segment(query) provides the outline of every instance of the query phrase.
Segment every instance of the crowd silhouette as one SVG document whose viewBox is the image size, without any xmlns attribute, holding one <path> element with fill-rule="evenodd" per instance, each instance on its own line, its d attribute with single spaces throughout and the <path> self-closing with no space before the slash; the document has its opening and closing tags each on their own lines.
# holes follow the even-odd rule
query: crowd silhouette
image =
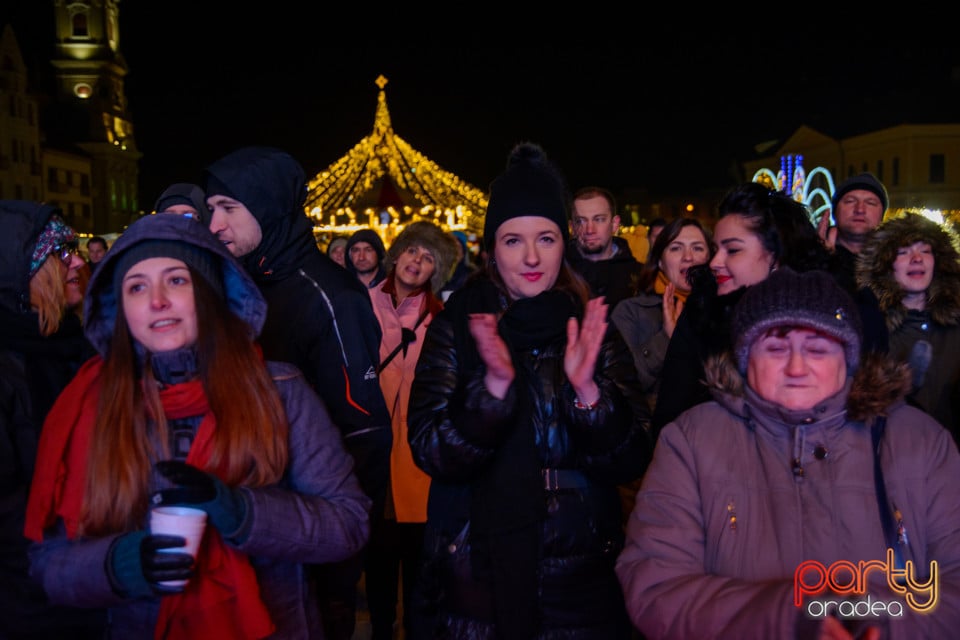
<svg viewBox="0 0 960 640">
<path fill-rule="evenodd" d="M 720 199 L 713 224 L 686 217 L 652 220 L 648 255 L 635 256 L 621 234 L 616 198 L 602 186 L 570 189 L 561 168 L 534 142 L 522 142 L 491 185 L 482 235 L 473 237 L 426 220 L 411 221 L 388 243 L 372 228 L 318 243 L 304 210 L 304 170 L 289 153 L 269 147 L 245 146 L 211 163 L 195 181 L 169 185 L 154 208 L 111 242 L 92 237 L 82 258 L 78 236 L 57 208 L 31 201 L 0 200 L 6 245 L 0 271 L 0 420 L 0 510 L 0 638 L 291 638 L 625 640 L 681 638 L 949 638 L 960 622 L 960 235 L 950 222 L 935 222 L 916 210 L 891 213 L 885 185 L 869 172 L 847 177 L 832 195 L 832 212 L 814 224 L 804 203 L 756 182 L 735 185 Z M 197 557 L 184 552 L 184 538 L 150 531 L 149 512 L 162 504 L 203 510 L 207 524 Z M 819 567 L 839 567 L 814 588 L 806 581 Z M 365 602 L 369 631 L 356 624 Z M 854 581 L 864 565 L 877 570 Z"/>
</svg>

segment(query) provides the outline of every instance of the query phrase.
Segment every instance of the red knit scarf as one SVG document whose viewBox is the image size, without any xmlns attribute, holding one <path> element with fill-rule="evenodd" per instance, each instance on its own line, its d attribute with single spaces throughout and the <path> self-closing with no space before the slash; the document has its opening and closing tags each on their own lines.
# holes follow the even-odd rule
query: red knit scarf
<svg viewBox="0 0 960 640">
<path fill-rule="evenodd" d="M 182 593 L 163 596 L 154 639 L 208 640 L 221 637 L 248 639 L 264 638 L 274 632 L 275 628 L 261 599 L 256 575 L 246 555 L 226 545 L 214 527 L 207 527 L 199 552 L 195 575 Z M 86 481 L 87 459 L 99 400 L 101 359 L 98 355 L 86 363 L 58 398 L 46 419 L 41 433 L 35 473 L 26 513 L 25 535 L 32 540 L 41 541 L 45 529 L 53 524 L 58 517 L 63 519 L 69 539 L 77 535 Z M 202 469 L 210 455 L 216 423 L 199 380 L 167 387 L 160 394 L 165 414 L 169 420 L 200 415 L 204 416 L 186 461 Z"/>
</svg>

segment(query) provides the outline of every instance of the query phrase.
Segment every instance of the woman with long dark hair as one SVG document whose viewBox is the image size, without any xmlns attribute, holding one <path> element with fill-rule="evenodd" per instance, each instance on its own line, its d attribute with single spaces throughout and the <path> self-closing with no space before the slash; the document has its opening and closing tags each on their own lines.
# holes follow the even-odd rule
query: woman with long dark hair
<svg viewBox="0 0 960 640">
<path fill-rule="evenodd" d="M 718 206 L 719 217 L 712 232 L 716 251 L 708 266 L 688 269 L 691 292 L 666 352 L 652 425 L 655 432 L 690 407 L 710 399 L 709 391 L 704 384 L 704 363 L 708 357 L 730 348 L 729 319 L 733 307 L 747 288 L 766 279 L 770 273 L 782 266 L 788 266 L 797 271 L 826 270 L 829 254 L 809 218 L 806 206 L 781 192 L 772 190 L 759 183 L 749 182 L 740 185 L 728 192 Z"/>
</svg>

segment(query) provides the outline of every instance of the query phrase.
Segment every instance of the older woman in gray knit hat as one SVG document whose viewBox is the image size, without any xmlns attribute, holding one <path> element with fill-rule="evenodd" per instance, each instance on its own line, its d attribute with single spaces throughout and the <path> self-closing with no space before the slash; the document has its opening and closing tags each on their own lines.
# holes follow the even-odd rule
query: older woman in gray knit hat
<svg viewBox="0 0 960 640">
<path fill-rule="evenodd" d="M 861 361 L 859 320 L 853 300 L 827 272 L 798 273 L 783 266 L 764 281 L 748 289 L 735 308 L 732 321 L 733 353 L 708 362 L 707 375 L 715 399 L 686 411 L 662 430 L 653 461 L 645 476 L 628 526 L 626 547 L 616 565 L 632 620 L 646 638 L 951 638 L 960 624 L 960 557 L 960 456 L 948 432 L 928 415 L 903 403 L 911 378 L 907 367 L 872 353 Z M 913 583 L 906 591 L 896 583 L 896 574 L 906 568 Z"/>
</svg>

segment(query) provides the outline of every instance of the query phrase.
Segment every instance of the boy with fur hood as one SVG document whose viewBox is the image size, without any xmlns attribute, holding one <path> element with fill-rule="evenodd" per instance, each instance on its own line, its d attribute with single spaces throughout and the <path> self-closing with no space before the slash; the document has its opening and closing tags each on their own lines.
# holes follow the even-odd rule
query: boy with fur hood
<svg viewBox="0 0 960 640">
<path fill-rule="evenodd" d="M 909 368 L 877 353 L 861 356 L 861 326 L 855 303 L 829 273 L 817 270 L 801 273 L 782 266 L 764 281 L 748 288 L 733 310 L 732 351 L 708 361 L 706 369 L 714 400 L 688 409 L 663 429 L 627 527 L 627 543 L 615 566 L 632 621 L 648 640 L 671 638 L 882 638 L 889 640 L 954 637 L 960 621 L 960 484 L 960 455 L 948 432 L 929 416 L 902 401 L 910 385 Z M 817 562 L 824 566 L 878 567 L 848 591 L 815 590 L 797 591 L 798 570 Z M 923 596 L 913 590 L 915 609 L 895 584 L 892 571 L 905 567 L 915 581 L 938 584 Z M 878 614 L 849 613 L 863 601 L 892 603 Z M 813 586 L 816 572 L 798 579 Z"/>
<path fill-rule="evenodd" d="M 909 213 L 883 222 L 867 242 L 857 262 L 857 285 L 870 288 L 878 300 L 888 328 L 890 354 L 900 361 L 908 362 L 913 370 L 913 386 L 908 400 L 934 417 L 960 441 L 960 239 L 954 230 L 915 213 Z"/>
</svg>

